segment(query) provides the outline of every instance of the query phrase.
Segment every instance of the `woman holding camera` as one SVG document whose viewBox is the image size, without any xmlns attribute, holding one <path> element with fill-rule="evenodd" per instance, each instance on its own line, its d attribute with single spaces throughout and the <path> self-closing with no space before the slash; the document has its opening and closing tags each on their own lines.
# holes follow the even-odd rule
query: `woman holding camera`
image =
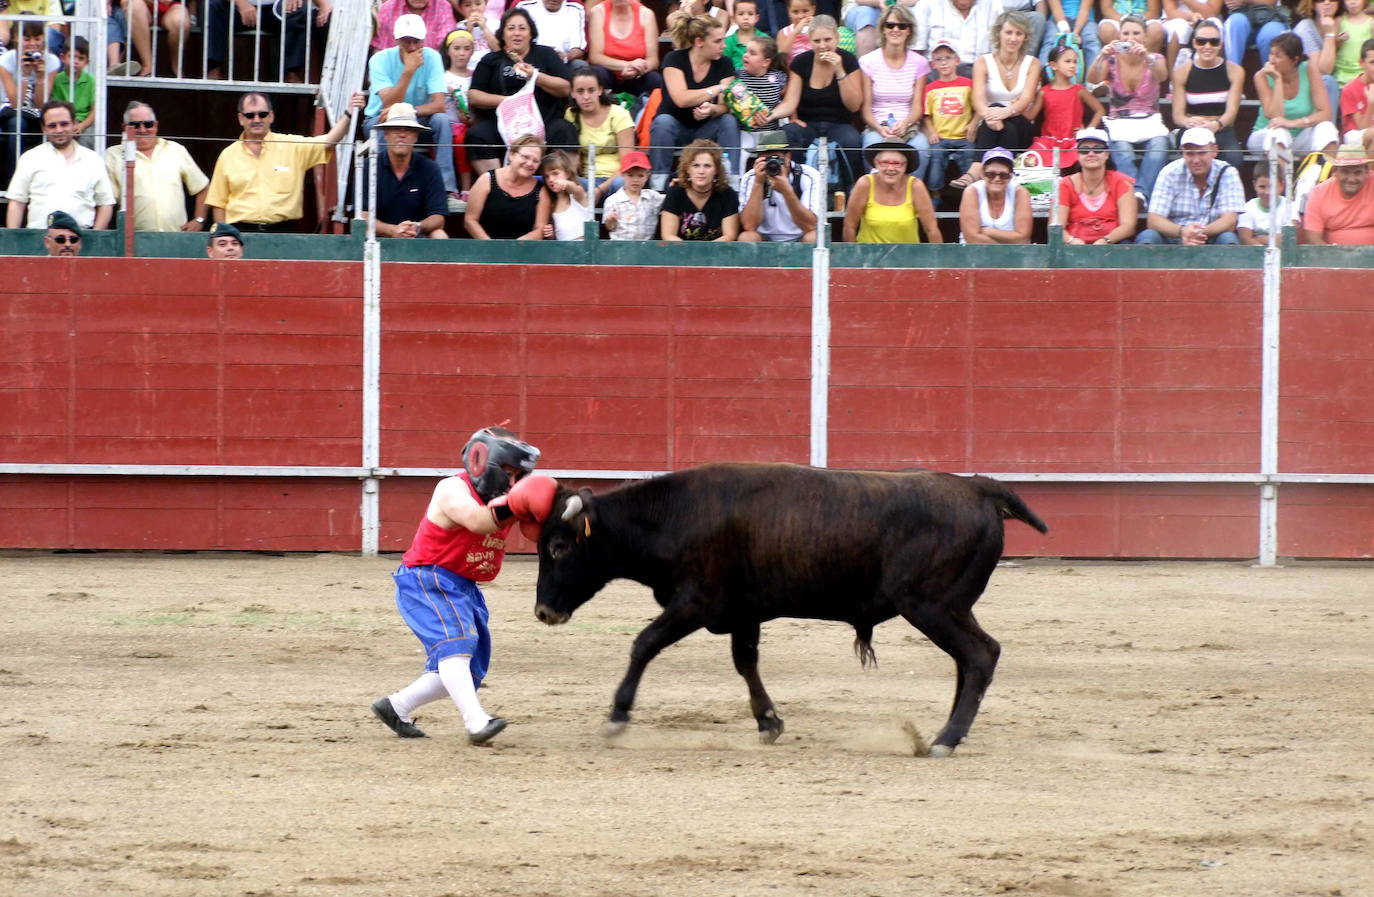
<svg viewBox="0 0 1374 897">
<path fill-rule="evenodd" d="M 44 23 L 40 22 L 24 22 L 20 33 L 19 48 L 9 50 L 0 55 L 0 132 L 4 147 L 0 150 L 0 190 L 8 185 L 18 159 L 14 145 L 16 132 L 23 133 L 20 153 L 38 145 L 42 131 L 40 109 L 49 99 L 61 63 L 58 57 L 45 51 Z"/>
<path fill-rule="evenodd" d="M 1111 139 L 1112 159 L 1116 169 L 1136 180 L 1137 192 L 1147 201 L 1157 178 L 1167 161 L 1170 147 L 1167 128 L 1159 111 L 1160 86 L 1168 76 L 1164 55 L 1151 52 L 1145 46 L 1145 22 L 1137 16 L 1129 15 L 1119 21 L 1120 39 L 1104 45 L 1102 53 L 1090 68 L 1087 77 L 1089 82 L 1107 82 L 1109 89 L 1107 112 L 1103 124 Z"/>
</svg>

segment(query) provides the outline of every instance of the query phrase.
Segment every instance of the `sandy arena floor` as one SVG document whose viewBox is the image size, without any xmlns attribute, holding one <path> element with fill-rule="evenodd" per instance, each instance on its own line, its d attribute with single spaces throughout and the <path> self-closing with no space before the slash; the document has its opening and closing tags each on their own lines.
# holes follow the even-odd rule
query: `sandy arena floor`
<svg viewBox="0 0 1374 897">
<path fill-rule="evenodd" d="M 599 732 L 633 636 L 657 609 L 644 589 L 617 583 L 556 630 L 533 619 L 534 563 L 515 559 L 489 591 L 496 650 L 484 704 L 511 724 L 488 748 L 468 747 L 452 705 L 432 704 L 419 720 L 432 738 L 401 741 L 372 718 L 368 703 L 412 680 L 423 660 L 392 606 L 389 573 L 397 557 L 9 553 L 0 558 L 0 895 L 471 895 L 477 897 L 1055 895 L 1060 897 L 1374 895 L 1374 566 L 1354 564 L 1259 570 L 1238 564 L 1095 564 L 1041 561 L 1000 569 L 979 606 L 982 625 L 1003 643 L 1002 663 L 968 742 L 947 761 L 914 757 L 904 721 L 929 738 L 942 724 L 954 691 L 953 662 L 900 620 L 877 630 L 878 668 L 863 672 L 851 652 L 852 630 L 836 624 L 782 621 L 764 626 L 762 673 L 788 729 L 777 745 L 761 747 L 724 638 L 697 633 L 650 665 L 630 730 L 612 745 Z"/>
</svg>

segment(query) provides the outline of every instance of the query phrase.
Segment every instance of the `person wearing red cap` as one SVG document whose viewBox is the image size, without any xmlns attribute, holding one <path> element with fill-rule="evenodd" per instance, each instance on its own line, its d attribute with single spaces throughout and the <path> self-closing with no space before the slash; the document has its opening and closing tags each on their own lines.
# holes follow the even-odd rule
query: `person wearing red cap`
<svg viewBox="0 0 1374 897">
<path fill-rule="evenodd" d="M 650 158 L 642 151 L 630 151 L 623 156 L 620 166 L 621 175 L 624 185 L 606 199 L 603 209 L 603 220 L 612 240 L 626 241 L 655 239 L 658 232 L 659 214 L 664 198 L 663 194 L 646 187 L 651 168 Z"/>
</svg>

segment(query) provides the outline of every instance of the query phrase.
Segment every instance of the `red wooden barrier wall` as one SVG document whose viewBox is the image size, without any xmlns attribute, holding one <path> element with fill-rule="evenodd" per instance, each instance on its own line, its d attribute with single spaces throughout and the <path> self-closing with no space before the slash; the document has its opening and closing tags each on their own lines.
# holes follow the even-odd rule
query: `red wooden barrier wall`
<svg viewBox="0 0 1374 897">
<path fill-rule="evenodd" d="M 1028 472 L 1253 472 L 1259 467 L 1259 271 L 855 270 L 832 271 L 833 330 L 830 453 L 834 466 Z M 385 265 L 383 278 L 382 467 L 451 467 L 468 432 L 506 418 L 544 450 L 546 467 L 570 469 L 665 469 L 721 458 L 805 462 L 808 458 L 810 275 L 809 270 Z M 349 466 L 360 464 L 361 272 L 359 264 L 93 259 L 55 265 L 45 259 L 10 259 L 0 297 L 0 461 Z M 0 479 L 0 546 L 356 550 L 360 540 L 356 480 L 311 479 L 7 476 Z M 1289 271 L 1285 279 L 1282 472 L 1374 472 L 1374 424 L 1360 393 L 1374 367 L 1374 314 L 1347 271 Z M 1244 484 L 1025 484 L 1017 488 L 1053 527 L 1048 537 L 1009 527 L 1011 553 L 1074 556 L 1251 557 L 1257 552 L 1257 488 Z M 1374 556 L 1374 491 L 1364 486 L 1282 486 L 1281 553 L 1308 556 Z M 394 477 L 381 486 L 382 548 L 407 545 L 432 482 Z"/>
</svg>

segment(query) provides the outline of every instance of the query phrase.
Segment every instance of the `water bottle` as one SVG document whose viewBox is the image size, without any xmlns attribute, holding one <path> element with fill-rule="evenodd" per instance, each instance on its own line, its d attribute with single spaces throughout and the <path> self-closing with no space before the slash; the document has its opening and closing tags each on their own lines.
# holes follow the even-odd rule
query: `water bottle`
<svg viewBox="0 0 1374 897">
<path fill-rule="evenodd" d="M 896 120 L 894 115 L 890 111 L 884 121 L 884 127 L 890 132 L 895 129 Z"/>
</svg>

